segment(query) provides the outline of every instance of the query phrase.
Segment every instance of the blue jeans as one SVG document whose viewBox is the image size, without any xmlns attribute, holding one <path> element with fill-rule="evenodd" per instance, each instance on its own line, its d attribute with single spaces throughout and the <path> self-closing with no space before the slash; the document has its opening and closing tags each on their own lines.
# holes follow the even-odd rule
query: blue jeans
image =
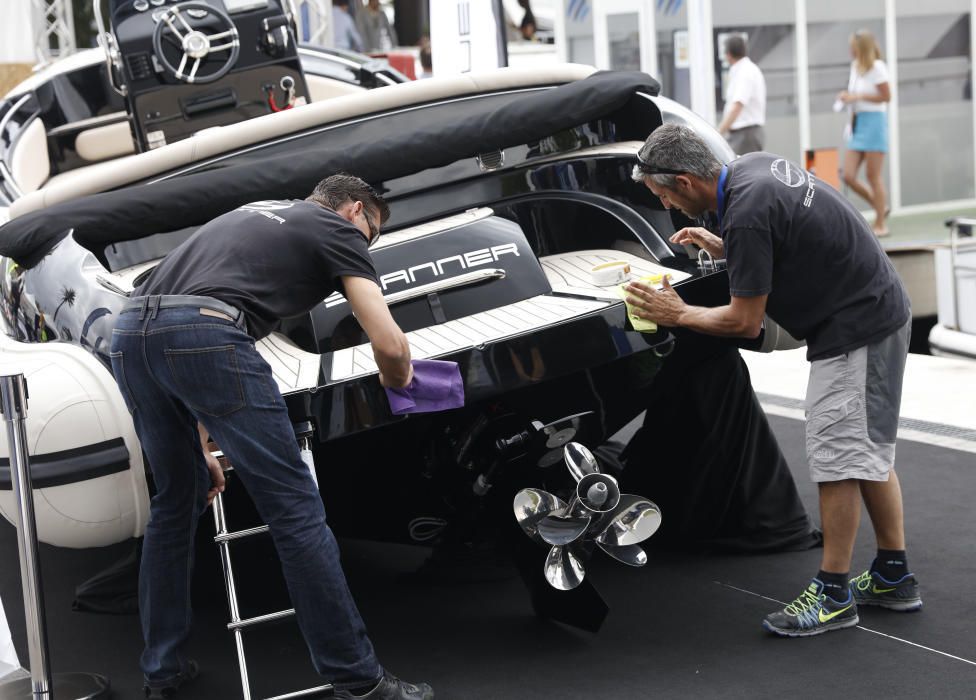
<svg viewBox="0 0 976 700">
<path fill-rule="evenodd" d="M 285 404 L 266 361 L 257 353 L 253 339 L 243 329 L 244 323 L 202 314 L 200 304 L 159 309 L 155 300 L 180 301 L 177 297 L 153 297 L 140 309 L 123 311 L 112 335 L 111 367 L 133 420 L 156 484 L 145 534 L 139 581 L 140 613 L 145 644 L 141 665 L 148 686 L 166 686 L 186 667 L 181 650 L 191 630 L 190 586 L 197 524 L 206 507 L 206 498 L 211 482 L 195 424 L 201 422 L 231 462 L 273 537 L 293 604 L 316 671 L 340 688 L 376 679 L 382 672 L 342 571 L 337 543 L 327 524 L 323 502 L 300 453 Z"/>
</svg>

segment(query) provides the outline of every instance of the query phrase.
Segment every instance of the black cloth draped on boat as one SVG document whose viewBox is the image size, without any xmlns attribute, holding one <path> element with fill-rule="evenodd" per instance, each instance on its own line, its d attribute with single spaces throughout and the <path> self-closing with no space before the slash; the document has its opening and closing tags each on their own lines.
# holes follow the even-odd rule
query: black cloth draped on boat
<svg viewBox="0 0 976 700">
<path fill-rule="evenodd" d="M 791 471 L 752 387 L 748 369 L 737 348 L 727 341 L 678 330 L 677 350 L 668 358 L 646 396 L 647 414 L 643 425 L 629 442 L 620 459 L 624 469 L 621 484 L 626 492 L 645 494 L 663 510 L 662 526 L 649 545 L 689 549 L 749 552 L 805 549 L 822 544 L 820 532 L 814 527 L 800 499 Z"/>
</svg>

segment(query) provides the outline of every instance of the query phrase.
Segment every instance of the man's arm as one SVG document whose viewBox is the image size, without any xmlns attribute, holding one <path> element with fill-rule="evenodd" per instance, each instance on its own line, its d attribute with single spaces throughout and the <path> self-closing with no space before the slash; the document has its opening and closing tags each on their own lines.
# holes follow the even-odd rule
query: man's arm
<svg viewBox="0 0 976 700">
<path fill-rule="evenodd" d="M 637 316 L 670 327 L 683 327 L 705 334 L 728 337 L 757 338 L 761 332 L 768 295 L 748 297 L 732 297 L 730 304 L 718 307 L 703 307 L 687 305 L 672 288 L 665 277 L 661 291 L 636 281 L 626 287 L 630 295 L 628 302 L 635 307 Z"/>
<path fill-rule="evenodd" d="M 393 318 L 378 285 L 370 279 L 356 276 L 342 276 L 345 295 L 356 317 L 369 338 L 380 373 L 380 382 L 385 386 L 400 388 L 409 384 L 412 379 L 412 366 L 410 362 L 410 348 L 406 337 Z"/>
<path fill-rule="evenodd" d="M 743 108 L 743 103 L 738 101 L 734 101 L 729 110 L 718 127 L 718 131 L 723 135 L 727 133 L 732 125 L 739 116 Z"/>
</svg>

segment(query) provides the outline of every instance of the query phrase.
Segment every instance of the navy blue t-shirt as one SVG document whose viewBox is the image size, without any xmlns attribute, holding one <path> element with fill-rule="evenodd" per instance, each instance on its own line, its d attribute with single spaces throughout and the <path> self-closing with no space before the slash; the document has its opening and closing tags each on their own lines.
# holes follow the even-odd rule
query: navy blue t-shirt
<svg viewBox="0 0 976 700">
<path fill-rule="evenodd" d="M 283 319 L 307 312 L 336 290 L 342 290 L 341 276 L 358 276 L 377 281 L 364 234 L 332 210 L 311 202 L 300 200 L 268 200 L 245 205 L 205 224 L 186 241 L 168 254 L 133 295 L 198 295 L 212 297 L 243 310 L 250 334 L 257 339 L 264 337 Z"/>
<path fill-rule="evenodd" d="M 720 235 L 724 241 L 732 296 L 745 297 L 768 294 L 767 314 L 793 336 L 807 341 L 807 359 L 814 360 L 839 355 L 880 339 L 906 324 L 910 317 L 910 302 L 903 284 L 866 220 L 838 191 L 791 162 L 776 155 L 761 152 L 744 155 L 729 164 L 725 183 L 724 210 L 720 212 Z"/>
</svg>

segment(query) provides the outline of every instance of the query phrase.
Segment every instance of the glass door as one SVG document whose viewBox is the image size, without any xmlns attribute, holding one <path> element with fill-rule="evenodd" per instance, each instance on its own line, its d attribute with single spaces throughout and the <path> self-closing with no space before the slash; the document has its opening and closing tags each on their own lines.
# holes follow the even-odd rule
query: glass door
<svg viewBox="0 0 976 700">
<path fill-rule="evenodd" d="M 595 63 L 598 68 L 617 70 L 642 70 L 657 78 L 657 69 L 654 22 L 654 4 L 643 0 L 593 0 L 593 22 Z"/>
</svg>

